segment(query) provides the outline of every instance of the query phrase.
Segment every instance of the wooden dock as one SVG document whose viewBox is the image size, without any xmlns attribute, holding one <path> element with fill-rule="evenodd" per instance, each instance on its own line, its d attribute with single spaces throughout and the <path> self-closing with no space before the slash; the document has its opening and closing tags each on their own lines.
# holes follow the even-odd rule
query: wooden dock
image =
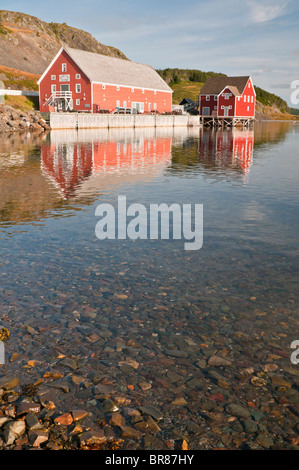
<svg viewBox="0 0 299 470">
<path fill-rule="evenodd" d="M 200 118 L 200 122 L 203 126 L 208 127 L 244 127 L 248 128 L 254 122 L 254 118 L 250 118 L 230 117 L 225 117 L 205 116 L 201 116 Z"/>
</svg>

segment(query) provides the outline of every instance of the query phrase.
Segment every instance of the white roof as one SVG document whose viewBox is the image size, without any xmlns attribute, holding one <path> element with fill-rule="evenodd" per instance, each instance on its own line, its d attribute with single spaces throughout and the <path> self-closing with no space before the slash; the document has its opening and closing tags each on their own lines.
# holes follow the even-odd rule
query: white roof
<svg viewBox="0 0 299 470">
<path fill-rule="evenodd" d="M 172 92 L 171 88 L 167 84 L 151 66 L 134 62 L 133 61 L 121 59 L 76 49 L 68 48 L 63 48 L 91 81 L 106 84 L 120 85 L 132 87 L 158 90 Z M 56 55 L 53 64 L 57 57 Z M 44 77 L 42 76 L 39 82 Z M 45 75 L 49 67 L 44 74 Z"/>
</svg>

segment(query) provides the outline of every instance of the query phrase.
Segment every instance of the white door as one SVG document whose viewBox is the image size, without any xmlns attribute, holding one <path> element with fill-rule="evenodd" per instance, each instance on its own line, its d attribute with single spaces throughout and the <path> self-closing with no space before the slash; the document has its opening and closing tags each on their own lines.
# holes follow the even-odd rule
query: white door
<svg viewBox="0 0 299 470">
<path fill-rule="evenodd" d="M 229 115 L 229 107 L 224 107 L 224 117 L 228 117 Z"/>
</svg>

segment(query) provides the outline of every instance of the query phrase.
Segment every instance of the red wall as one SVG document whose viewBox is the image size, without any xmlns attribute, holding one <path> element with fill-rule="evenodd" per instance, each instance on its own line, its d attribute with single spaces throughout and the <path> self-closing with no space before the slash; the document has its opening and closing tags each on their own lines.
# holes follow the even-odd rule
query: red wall
<svg viewBox="0 0 299 470">
<path fill-rule="evenodd" d="M 202 115 L 202 108 L 205 107 L 209 107 L 210 109 L 210 116 L 212 113 L 213 110 L 214 112 L 214 106 L 217 106 L 217 100 L 214 95 L 208 95 L 210 96 L 210 100 L 207 100 L 207 96 L 205 95 L 204 95 L 200 97 L 201 101 L 201 105 L 200 112 Z M 215 111 L 216 111 L 217 114 L 217 108 Z"/>
<path fill-rule="evenodd" d="M 44 106 L 45 100 L 51 96 L 51 85 L 56 83 L 56 90 L 60 92 L 60 85 L 65 84 L 69 84 L 73 99 L 73 108 L 75 109 L 89 111 L 91 110 L 91 87 L 89 79 L 85 76 L 81 70 L 68 55 L 64 50 L 60 55 L 44 77 L 40 84 L 40 111 L 45 112 L 49 111 L 49 107 Z M 70 82 L 59 82 L 59 75 L 70 75 Z M 81 83 L 81 93 L 76 93 L 76 89 L 75 84 Z M 62 72 L 62 63 L 67 63 L 67 72 Z M 80 74 L 82 78 L 78 79 L 75 78 L 76 74 Z M 56 80 L 51 80 L 51 75 L 56 75 Z M 76 105 L 76 99 L 80 99 L 80 105 Z M 89 103 L 90 107 L 84 105 Z"/>
<path fill-rule="evenodd" d="M 220 117 L 224 117 L 224 109 L 221 109 L 222 106 L 226 107 L 231 106 L 231 110 L 230 108 L 228 112 L 228 117 L 233 117 L 235 114 L 235 96 L 229 88 L 227 86 L 219 96 L 218 101 L 218 116 Z M 225 94 L 230 94 L 229 98 L 225 100 Z"/>
<path fill-rule="evenodd" d="M 102 108 L 110 111 L 116 108 L 118 100 L 120 103 L 120 107 L 124 107 L 124 101 L 126 101 L 126 107 L 131 109 L 131 102 L 144 102 L 144 111 L 145 113 L 149 111 L 149 103 L 151 103 L 151 111 L 154 111 L 154 103 L 156 103 L 156 110 L 160 113 L 167 112 L 171 112 L 172 104 L 172 93 L 168 92 L 158 91 L 150 90 L 145 89 L 143 94 L 142 89 L 133 88 L 134 92 L 130 87 L 121 87 L 121 85 L 117 91 L 117 86 L 111 85 L 106 85 L 104 90 L 102 84 L 93 83 L 93 112 L 96 112 L 96 105 L 98 105 Z"/>
<path fill-rule="evenodd" d="M 253 87 L 251 80 L 249 80 L 244 90 L 242 97 L 239 98 L 241 99 L 236 98 L 236 116 L 243 117 L 254 117 L 255 113 L 255 95 Z M 244 96 L 246 96 L 246 103 L 244 100 Z M 248 95 L 250 98 L 250 102 L 248 102 Z M 251 101 L 251 97 L 253 97 L 253 104 Z M 246 109 L 249 107 L 249 110 Z"/>
</svg>

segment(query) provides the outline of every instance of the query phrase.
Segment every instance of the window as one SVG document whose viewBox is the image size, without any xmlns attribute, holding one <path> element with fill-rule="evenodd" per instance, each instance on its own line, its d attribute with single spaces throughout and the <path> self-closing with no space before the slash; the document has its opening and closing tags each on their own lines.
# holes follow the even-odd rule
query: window
<svg viewBox="0 0 299 470">
<path fill-rule="evenodd" d="M 247 106 L 247 112 L 249 112 L 249 106 Z"/>
<path fill-rule="evenodd" d="M 103 89 L 107 88 L 106 87 L 103 83 L 102 88 Z"/>
<path fill-rule="evenodd" d="M 251 96 L 251 103 L 253 103 L 253 96 Z"/>
<path fill-rule="evenodd" d="M 208 94 L 206 97 L 206 101 L 210 101 L 210 96 Z"/>
<path fill-rule="evenodd" d="M 154 90 L 154 95 L 156 95 L 156 90 Z"/>
<path fill-rule="evenodd" d="M 56 80 L 56 75 L 51 75 L 51 80 Z"/>
<path fill-rule="evenodd" d="M 154 110 L 158 109 L 157 108 L 157 103 L 154 103 Z"/>
<path fill-rule="evenodd" d="M 54 85 L 51 85 L 51 92 L 52 94 L 56 92 L 56 85 L 52 84 Z"/>
<path fill-rule="evenodd" d="M 217 110 L 217 106 L 218 105 L 214 106 L 214 110 Z"/>
<path fill-rule="evenodd" d="M 131 92 L 134 92 L 134 88 L 131 88 Z"/>
<path fill-rule="evenodd" d="M 126 108 L 127 106 L 127 102 L 125 101 L 123 101 L 123 108 Z"/>
<path fill-rule="evenodd" d="M 144 89 L 142 89 L 142 93 L 144 94 Z"/>
<path fill-rule="evenodd" d="M 251 85 L 249 80 L 248 87 L 249 89 Z"/>
<path fill-rule="evenodd" d="M 229 93 L 225 93 L 224 96 L 225 100 L 228 100 L 230 95 Z"/>
<path fill-rule="evenodd" d="M 81 77 L 81 75 L 80 74 L 76 74 L 76 79 L 80 79 Z"/>
<path fill-rule="evenodd" d="M 116 87 L 117 89 L 118 92 L 120 89 L 120 87 L 119 86 Z"/>
<path fill-rule="evenodd" d="M 76 93 L 81 93 L 81 84 L 76 84 Z"/>
<path fill-rule="evenodd" d="M 218 97 L 217 95 L 214 95 L 214 101 L 217 101 Z"/>
<path fill-rule="evenodd" d="M 244 95 L 244 102 L 246 102 L 246 95 Z"/>
<path fill-rule="evenodd" d="M 76 105 L 79 106 L 80 104 L 80 99 L 76 99 Z"/>
<path fill-rule="evenodd" d="M 148 111 L 151 111 L 151 103 L 148 103 Z"/>
<path fill-rule="evenodd" d="M 67 70 L 67 64 L 66 63 L 62 63 L 62 72 L 66 72 Z"/>
<path fill-rule="evenodd" d="M 120 102 L 118 99 L 116 102 L 116 107 L 119 108 L 120 106 Z"/>
<path fill-rule="evenodd" d="M 250 101 L 250 95 L 248 95 L 248 99 L 247 100 L 249 104 Z"/>
</svg>

